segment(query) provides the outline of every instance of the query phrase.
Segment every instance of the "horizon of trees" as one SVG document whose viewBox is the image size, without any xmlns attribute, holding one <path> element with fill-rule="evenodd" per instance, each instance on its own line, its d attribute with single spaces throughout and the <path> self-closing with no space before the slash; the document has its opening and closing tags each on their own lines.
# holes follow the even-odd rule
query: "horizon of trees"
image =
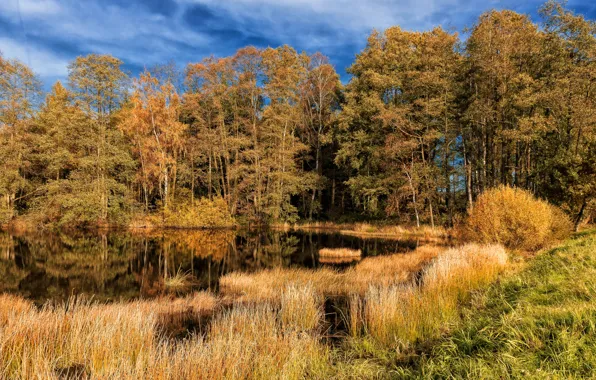
<svg viewBox="0 0 596 380">
<path fill-rule="evenodd" d="M 566 210 L 577 224 L 595 210 L 596 185 L 596 23 L 566 10 L 561 2 L 549 1 L 540 9 L 541 23 L 533 23 L 528 16 L 507 10 L 486 12 L 479 17 L 465 41 L 439 27 L 425 32 L 410 32 L 394 26 L 382 32 L 374 31 L 348 71 L 352 79 L 344 86 L 325 55 L 300 53 L 289 46 L 261 49 L 249 46 L 226 58 L 210 57 L 179 70 L 173 63 L 152 67 L 133 79 L 122 70 L 122 61 L 112 56 L 93 54 L 75 59 L 69 66 L 67 84 L 56 83 L 42 101 L 41 83 L 32 70 L 21 62 L 0 57 L 0 224 L 24 215 L 39 223 L 66 226 L 90 226 L 100 224 L 125 224 L 131 216 L 195 205 L 198 198 L 223 199 L 229 212 L 241 220 L 275 222 L 303 219 L 390 218 L 407 223 L 453 225 L 483 190 L 503 184 L 524 188 Z"/>
</svg>

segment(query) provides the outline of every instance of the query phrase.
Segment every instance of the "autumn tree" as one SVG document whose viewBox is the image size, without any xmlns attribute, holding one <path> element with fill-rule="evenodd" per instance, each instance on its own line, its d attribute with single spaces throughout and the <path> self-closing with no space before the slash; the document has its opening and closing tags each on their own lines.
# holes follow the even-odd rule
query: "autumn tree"
<svg viewBox="0 0 596 380">
<path fill-rule="evenodd" d="M 263 62 L 265 78 L 264 90 L 269 103 L 263 112 L 263 147 L 264 155 L 263 160 L 267 169 L 266 181 L 267 213 L 273 221 L 294 219 L 297 208 L 291 202 L 291 197 L 305 191 L 314 184 L 315 180 L 309 173 L 304 173 L 298 165 L 297 156 L 307 148 L 299 139 L 297 134 L 301 119 L 300 98 L 300 91 L 301 81 L 305 76 L 307 56 L 303 54 L 299 54 L 292 48 L 288 46 L 283 46 L 275 49 L 269 48 L 263 52 Z"/>
<path fill-rule="evenodd" d="M 148 209 L 149 199 L 151 195 L 151 190 L 157 188 L 163 207 L 167 208 L 176 186 L 178 156 L 182 153 L 184 135 L 186 126 L 179 121 L 179 98 L 174 89 L 173 84 L 168 81 L 164 84 L 160 85 L 158 80 L 146 71 L 134 83 L 135 89 L 132 96 L 130 108 L 126 111 L 121 124 L 121 128 L 130 139 L 134 147 L 134 151 L 139 163 L 139 172 L 137 176 L 137 181 L 143 190 L 145 209 Z"/>
<path fill-rule="evenodd" d="M 83 168 L 77 175 L 83 188 L 75 187 L 69 190 L 87 198 L 86 202 L 93 204 L 89 209 L 97 218 L 97 222 L 106 222 L 124 215 L 130 199 L 129 186 L 134 163 L 127 148 L 122 134 L 116 126 L 116 116 L 127 95 L 127 76 L 121 69 L 122 61 L 109 55 L 92 54 L 84 57 L 77 57 L 69 66 L 69 74 L 68 79 L 74 102 L 87 116 L 93 149 L 85 151 Z M 87 185 L 92 186 L 92 192 L 87 189 Z"/>
<path fill-rule="evenodd" d="M 309 218 L 312 219 L 316 208 L 321 208 L 321 198 L 324 187 L 323 146 L 328 144 L 332 141 L 331 131 L 339 110 L 339 99 L 338 95 L 341 90 L 341 85 L 338 74 L 329 62 L 327 57 L 318 52 L 308 57 L 306 78 L 300 81 L 302 88 L 300 93 L 304 123 L 301 129 L 301 134 L 305 143 L 309 146 L 309 150 L 314 153 L 314 165 L 311 169 L 318 177 L 318 183 L 313 186 L 310 199 Z M 319 194 L 317 206 L 317 193 Z"/>
<path fill-rule="evenodd" d="M 354 174 L 348 182 L 356 201 L 367 212 L 373 214 L 380 212 L 380 202 L 384 202 L 384 209 L 388 214 L 399 213 L 404 208 L 411 210 L 419 226 L 421 212 L 426 208 L 429 214 L 429 221 L 433 224 L 437 210 L 438 188 L 448 188 L 440 179 L 449 177 L 450 146 L 454 144 L 454 75 L 459 57 L 456 51 L 457 37 L 437 28 L 430 32 L 406 32 L 397 27 L 387 29 L 383 35 L 375 31 L 369 38 L 367 46 L 350 69 L 354 77 L 347 87 L 340 134 L 340 146 L 336 163 L 349 166 Z M 445 176 L 441 177 L 435 161 L 442 155 Z"/>
<path fill-rule="evenodd" d="M 540 195 L 562 206 L 573 214 L 576 229 L 589 208 L 595 209 L 596 189 L 596 23 L 565 9 L 560 2 L 548 1 L 540 11 L 545 18 L 544 25 L 546 35 L 541 56 L 546 70 L 541 81 L 540 95 L 541 107 L 544 111 L 541 116 L 544 126 L 540 141 L 536 144 L 534 164 L 535 191 Z"/>
<path fill-rule="evenodd" d="M 0 222 L 9 221 L 15 214 L 15 207 L 18 200 L 27 192 L 32 190 L 28 183 L 24 173 L 28 165 L 27 157 L 29 148 L 27 131 L 41 92 L 41 84 L 30 68 L 16 60 L 6 60 L 0 54 L 0 195 L 2 199 L 0 205 Z"/>
</svg>

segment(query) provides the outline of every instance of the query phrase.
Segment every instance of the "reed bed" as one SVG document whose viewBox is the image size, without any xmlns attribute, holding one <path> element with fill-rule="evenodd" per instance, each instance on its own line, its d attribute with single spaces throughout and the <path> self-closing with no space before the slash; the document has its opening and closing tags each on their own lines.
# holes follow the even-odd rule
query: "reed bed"
<svg viewBox="0 0 596 380">
<path fill-rule="evenodd" d="M 346 257 L 336 257 L 320 256 L 318 260 L 321 264 L 337 265 L 348 264 L 360 261 L 361 257 L 360 256 Z"/>
<path fill-rule="evenodd" d="M 359 223 L 352 226 L 349 228 L 343 228 L 338 231 L 342 234 L 361 237 L 364 238 L 368 237 L 373 238 L 377 237 L 388 238 L 412 238 L 436 242 L 451 238 L 451 232 L 443 227 L 431 227 L 427 226 L 415 227 L 402 226 L 398 225 L 388 226 L 378 226 L 365 223 Z"/>
<path fill-rule="evenodd" d="M 360 261 L 362 253 L 358 248 L 358 250 L 346 248 L 324 248 L 319 250 L 319 262 L 325 264 L 345 264 L 352 263 L 356 261 Z"/>
<path fill-rule="evenodd" d="M 165 278 L 164 282 L 164 286 L 167 291 L 174 292 L 183 292 L 189 288 L 192 284 L 192 276 L 188 273 L 183 273 L 180 269 L 174 274 Z"/>
<path fill-rule="evenodd" d="M 285 289 L 292 286 L 299 287 L 312 286 L 319 294 L 330 295 L 341 294 L 346 287 L 346 277 L 344 274 L 328 268 L 313 269 L 291 268 L 276 268 L 252 273 L 231 273 L 220 278 L 220 290 L 223 294 L 235 297 L 238 301 L 253 302 L 260 302 L 267 301 L 280 304 L 282 294 L 280 289 Z"/>
<path fill-rule="evenodd" d="M 429 241 L 438 241 L 450 238 L 454 231 L 439 227 L 421 226 L 421 227 L 397 225 L 378 225 L 367 223 L 338 223 L 322 221 L 315 222 L 274 224 L 271 228 L 287 231 L 291 230 L 314 231 L 336 231 L 342 234 L 356 236 L 364 238 L 368 237 L 399 238 L 417 238 Z"/>
</svg>

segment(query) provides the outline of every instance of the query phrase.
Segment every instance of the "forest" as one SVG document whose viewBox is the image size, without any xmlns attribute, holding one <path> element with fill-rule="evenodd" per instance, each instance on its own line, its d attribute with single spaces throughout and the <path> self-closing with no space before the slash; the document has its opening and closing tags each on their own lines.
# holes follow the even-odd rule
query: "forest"
<svg viewBox="0 0 596 380">
<path fill-rule="evenodd" d="M 439 27 L 423 32 L 406 31 L 397 26 L 373 32 L 349 69 L 350 80 L 345 84 L 324 54 L 299 52 L 287 45 L 263 49 L 249 46 L 228 57 L 209 57 L 181 68 L 172 63 L 150 67 L 135 77 L 124 71 L 124 63 L 114 56 L 94 54 L 78 57 L 69 64 L 67 82 L 56 82 L 46 95 L 37 75 L 22 62 L 0 57 L 0 225 L 19 222 L 33 226 L 82 227 L 129 225 L 132 221 L 151 216 L 172 225 L 216 225 L 295 222 L 299 220 L 390 220 L 406 224 L 455 225 L 484 190 L 502 185 L 523 188 L 567 211 L 575 225 L 596 215 L 596 23 L 570 11 L 559 2 L 549 1 L 540 10 L 540 20 L 508 10 L 486 12 L 462 35 Z"/>
</svg>

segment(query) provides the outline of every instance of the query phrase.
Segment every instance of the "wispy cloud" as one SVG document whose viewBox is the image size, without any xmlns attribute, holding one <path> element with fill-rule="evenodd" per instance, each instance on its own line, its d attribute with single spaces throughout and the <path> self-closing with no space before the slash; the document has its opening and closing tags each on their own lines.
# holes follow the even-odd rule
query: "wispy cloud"
<svg viewBox="0 0 596 380">
<path fill-rule="evenodd" d="M 424 30 L 439 24 L 444 27 L 458 29 L 471 24 L 480 13 L 491 8 L 511 8 L 521 12 L 535 12 L 542 0 L 519 1 L 513 0 L 492 0 L 481 2 L 474 0 L 373 0 L 363 1 L 341 0 L 87 0 L 0 0 L 0 49 L 5 56 L 28 62 L 42 77 L 49 78 L 65 76 L 67 63 L 77 56 L 94 52 L 112 54 L 124 60 L 127 68 L 135 73 L 144 66 L 173 60 L 183 65 L 212 54 L 218 56 L 231 54 L 241 46 L 254 45 L 262 47 L 289 44 L 299 50 L 320 51 L 328 55 L 342 74 L 366 41 L 366 37 L 374 27 L 379 30 L 396 24 L 410 30 Z M 596 16 L 596 7 L 591 0 L 571 0 L 568 5 L 592 18 Z"/>
</svg>

